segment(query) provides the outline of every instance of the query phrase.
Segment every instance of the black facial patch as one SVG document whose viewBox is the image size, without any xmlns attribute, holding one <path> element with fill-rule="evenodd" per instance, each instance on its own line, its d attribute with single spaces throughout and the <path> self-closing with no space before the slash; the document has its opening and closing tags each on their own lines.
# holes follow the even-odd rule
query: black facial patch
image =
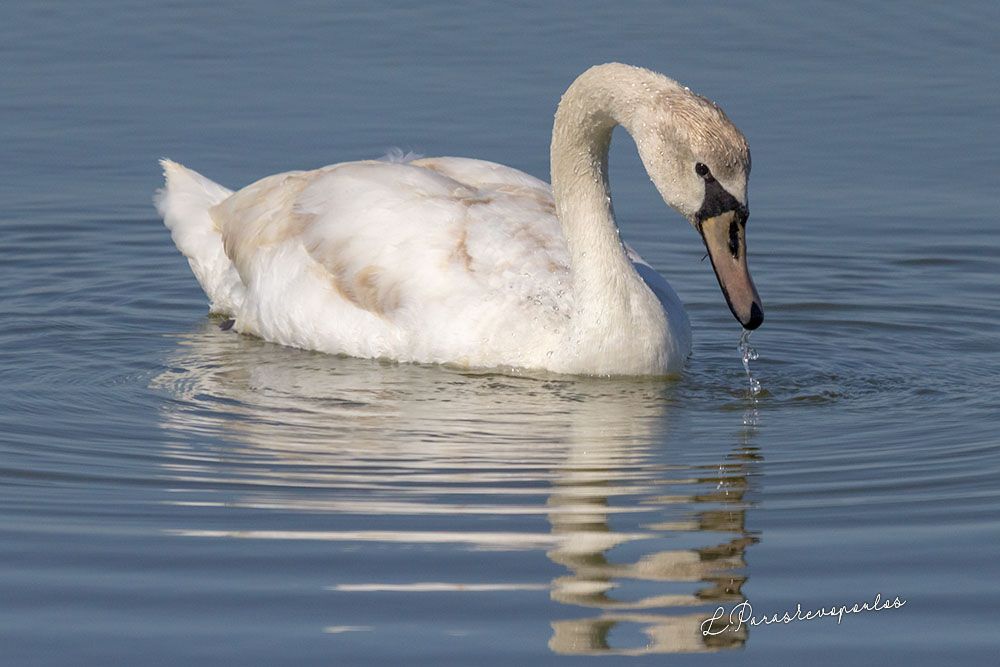
<svg viewBox="0 0 1000 667">
<path fill-rule="evenodd" d="M 745 208 L 739 201 L 723 188 L 720 183 L 709 175 L 705 180 L 705 193 L 702 205 L 696 215 L 696 221 L 701 222 L 709 218 L 716 217 L 728 211 L 736 211 L 738 218 L 745 220 L 747 216 Z"/>
</svg>

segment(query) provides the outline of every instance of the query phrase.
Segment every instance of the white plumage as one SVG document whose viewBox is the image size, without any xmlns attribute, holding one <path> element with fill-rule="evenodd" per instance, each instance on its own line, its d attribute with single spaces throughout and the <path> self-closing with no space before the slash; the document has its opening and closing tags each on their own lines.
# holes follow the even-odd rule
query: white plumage
<svg viewBox="0 0 1000 667">
<path fill-rule="evenodd" d="M 233 317 L 236 330 L 289 346 L 354 356 L 490 368 L 501 367 L 595 374 L 660 374 L 678 370 L 691 349 L 688 322 L 679 300 L 666 281 L 619 241 L 606 191 L 606 174 L 583 173 L 563 178 L 556 188 L 518 170 L 491 162 L 453 157 L 411 159 L 361 161 L 269 176 L 235 193 L 170 160 L 162 160 L 167 186 L 155 198 L 158 210 L 210 300 L 212 311 Z M 561 140 L 558 118 L 553 143 L 553 177 L 572 163 L 577 144 L 602 140 L 571 131 Z M 677 86 L 664 76 L 613 64 L 619 68 Z M 572 111 L 567 94 L 559 113 Z"/>
</svg>

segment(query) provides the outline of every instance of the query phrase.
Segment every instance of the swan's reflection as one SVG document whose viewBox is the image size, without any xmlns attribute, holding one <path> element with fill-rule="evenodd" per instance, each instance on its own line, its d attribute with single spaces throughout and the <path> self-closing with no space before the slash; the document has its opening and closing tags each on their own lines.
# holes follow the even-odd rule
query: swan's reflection
<svg viewBox="0 0 1000 667">
<path fill-rule="evenodd" d="M 359 528 L 356 521 L 344 520 L 345 530 L 292 530 L 263 526 L 258 530 L 180 529 L 177 534 L 212 537 L 452 544 L 477 549 L 541 551 L 568 571 L 544 586 L 566 612 L 552 622 L 551 650 L 561 653 L 627 653 L 711 651 L 743 645 L 747 631 L 704 638 L 699 626 L 716 606 L 742 602 L 746 548 L 756 540 L 745 528 L 745 493 L 756 454 L 744 441 L 723 461 L 710 466 L 669 466 L 662 463 L 671 386 L 663 382 L 532 379 L 346 359 L 289 349 L 206 328 L 181 339 L 170 369 L 153 382 L 173 395 L 163 414 L 165 428 L 178 433 L 171 474 L 179 482 L 198 482 L 199 493 L 176 503 L 338 516 L 406 517 L 389 529 Z M 417 582 L 407 584 L 374 582 L 333 585 L 340 592 L 411 591 L 425 593 L 448 590 L 487 595 L 494 591 L 537 590 L 543 582 Z M 477 517 L 527 517 L 503 523 L 519 530 L 477 529 L 488 522 Z M 443 517 L 459 530 L 421 529 L 417 523 L 429 517 Z M 546 517 L 551 530 L 539 533 L 530 516 Z M 211 488 L 230 489 L 224 502 L 211 500 Z"/>
<path fill-rule="evenodd" d="M 651 613 L 644 610 L 700 607 L 707 604 L 731 606 L 743 601 L 742 584 L 746 581 L 744 551 L 757 540 L 745 528 L 747 474 L 758 455 L 747 445 L 734 452 L 728 461 L 714 470 L 688 470 L 697 477 L 661 479 L 657 483 L 677 489 L 689 484 L 697 488 L 716 487 L 706 492 L 654 497 L 645 500 L 665 508 L 675 506 L 695 511 L 690 519 L 647 524 L 647 528 L 669 534 L 730 536 L 725 541 L 677 549 L 666 549 L 644 554 L 633 562 L 611 562 L 603 545 L 596 545 L 589 535 L 609 531 L 608 501 L 600 486 L 569 471 L 557 485 L 550 499 L 550 507 L 586 502 L 594 509 L 591 517 L 553 513 L 550 517 L 553 533 L 568 538 L 547 556 L 568 568 L 572 574 L 553 580 L 552 597 L 557 601 L 604 610 L 599 616 L 555 622 L 550 648 L 558 653 L 623 653 L 627 654 L 708 651 L 741 646 L 747 639 L 746 628 L 707 637 L 701 632 L 704 613 L 673 614 Z M 694 590 L 654 595 L 644 594 L 630 600 L 615 598 L 610 593 L 624 581 L 690 583 Z M 627 624 L 636 625 L 646 636 L 647 643 L 639 648 L 613 648 L 609 637 L 615 629 Z M 586 463 L 575 460 L 576 470 Z M 592 450 L 583 450 L 585 459 Z"/>
</svg>

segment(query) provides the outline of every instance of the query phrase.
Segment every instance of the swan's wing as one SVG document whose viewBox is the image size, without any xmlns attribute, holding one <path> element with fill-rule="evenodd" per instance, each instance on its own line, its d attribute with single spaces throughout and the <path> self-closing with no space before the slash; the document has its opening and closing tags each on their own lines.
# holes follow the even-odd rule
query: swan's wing
<svg viewBox="0 0 1000 667">
<path fill-rule="evenodd" d="M 356 307 L 383 316 L 389 315 L 404 305 L 419 306 L 469 287 L 465 269 L 470 260 L 462 240 L 462 231 L 470 208 L 480 199 L 477 191 L 442 175 L 406 164 L 363 162 L 345 164 L 318 176 L 297 197 L 293 211 L 294 218 L 305 222 L 299 237 L 308 254 L 326 273 L 326 277 L 338 295 Z"/>
<path fill-rule="evenodd" d="M 293 215 L 295 200 L 302 191 L 315 177 L 316 172 L 303 172 L 295 171 L 272 175 L 245 187 L 213 207 L 209 211 L 216 228 L 222 237 L 226 254 L 237 269 L 244 284 L 248 284 L 253 272 L 253 260 L 261 250 L 271 248 L 296 237 L 301 233 L 304 221 Z"/>
<path fill-rule="evenodd" d="M 552 201 L 551 188 L 549 184 L 522 171 L 495 162 L 459 157 L 434 157 L 417 159 L 411 162 L 412 165 L 422 167 L 436 172 L 474 188 L 492 190 L 518 188 L 528 190 L 534 190 Z"/>
<path fill-rule="evenodd" d="M 250 291 L 250 299 L 275 302 L 258 307 L 271 320 L 289 309 L 328 310 L 324 315 L 356 317 L 357 311 L 404 329 L 435 333 L 429 321 L 464 319 L 459 328 L 514 327 L 511 321 L 542 308 L 556 315 L 568 312 L 568 257 L 547 184 L 515 170 L 473 160 L 446 158 L 435 169 L 416 163 L 355 162 L 308 172 L 292 172 L 269 177 L 242 190 L 211 210 L 229 255 Z M 486 336 L 479 330 L 467 336 Z"/>
</svg>

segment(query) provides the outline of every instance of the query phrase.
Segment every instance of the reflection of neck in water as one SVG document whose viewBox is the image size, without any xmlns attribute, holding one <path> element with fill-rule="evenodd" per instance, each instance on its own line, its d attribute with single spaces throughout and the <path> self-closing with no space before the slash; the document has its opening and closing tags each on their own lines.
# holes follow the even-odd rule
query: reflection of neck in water
<svg viewBox="0 0 1000 667">
<path fill-rule="evenodd" d="M 194 489 L 240 488 L 238 498 L 226 493 L 225 509 L 252 508 L 263 525 L 268 511 L 326 514 L 338 531 L 232 530 L 177 530 L 174 534 L 219 538 L 300 539 L 403 544 L 448 544 L 488 560 L 489 549 L 544 550 L 549 558 L 570 571 L 551 582 L 551 598 L 568 606 L 600 609 L 598 616 L 572 620 L 569 610 L 554 620 L 550 648 L 559 653 L 632 653 L 708 651 L 743 645 L 747 630 L 704 638 L 699 626 L 717 605 L 742 602 L 746 548 L 757 539 L 745 529 L 745 492 L 756 455 L 752 446 L 740 446 L 719 465 L 684 467 L 663 465 L 658 452 L 668 440 L 666 426 L 670 383 L 515 378 L 340 358 L 278 347 L 212 329 L 183 340 L 169 370 L 154 382 L 176 396 L 163 412 L 164 427 L 179 432 L 177 478 L 201 482 Z M 466 595 L 490 595 L 489 590 L 515 590 L 523 582 L 423 583 L 417 568 L 412 592 L 427 596 L 434 590 L 464 591 Z M 551 533 L 533 532 L 519 516 L 547 515 Z M 447 529 L 413 530 L 427 516 L 449 516 Z M 385 589 L 389 584 L 356 585 L 332 588 L 353 595 Z M 379 516 L 383 530 L 370 530 L 356 517 Z M 209 505 L 203 495 L 177 499 L 194 507 Z M 632 648 L 635 629 L 647 635 L 646 645 Z M 618 549 L 641 555 L 620 561 Z M 490 516 L 494 522 L 485 525 L 477 516 Z M 677 546 L 662 549 L 665 539 Z"/>
<path fill-rule="evenodd" d="M 555 562 L 567 567 L 571 573 L 553 580 L 551 597 L 558 602 L 599 609 L 600 615 L 554 622 L 550 648 L 557 653 L 582 654 L 631 654 L 717 651 L 742 646 L 747 638 L 746 628 L 709 637 L 700 632 L 706 613 L 662 613 L 671 610 L 735 605 L 745 600 L 741 588 L 746 579 L 744 550 L 758 540 L 745 527 L 747 474 L 758 458 L 755 448 L 746 445 L 736 449 L 722 465 L 670 470 L 675 476 L 667 478 L 662 466 L 642 466 L 661 474 L 646 474 L 643 483 L 646 495 L 638 507 L 673 520 L 645 523 L 646 533 L 625 534 L 612 530 L 612 520 L 631 509 L 611 504 L 614 499 L 627 493 L 616 480 L 624 471 L 608 463 L 615 458 L 615 445 L 606 441 L 572 449 L 548 502 L 553 533 L 564 538 L 547 555 Z M 690 546 L 644 553 L 635 562 L 613 562 L 610 551 L 629 542 L 654 546 L 668 539 Z M 641 631 L 645 637 L 645 646 L 627 646 L 630 627 Z M 732 534 L 728 542 L 714 543 L 719 532 Z M 641 591 L 633 599 L 615 589 Z"/>
</svg>

